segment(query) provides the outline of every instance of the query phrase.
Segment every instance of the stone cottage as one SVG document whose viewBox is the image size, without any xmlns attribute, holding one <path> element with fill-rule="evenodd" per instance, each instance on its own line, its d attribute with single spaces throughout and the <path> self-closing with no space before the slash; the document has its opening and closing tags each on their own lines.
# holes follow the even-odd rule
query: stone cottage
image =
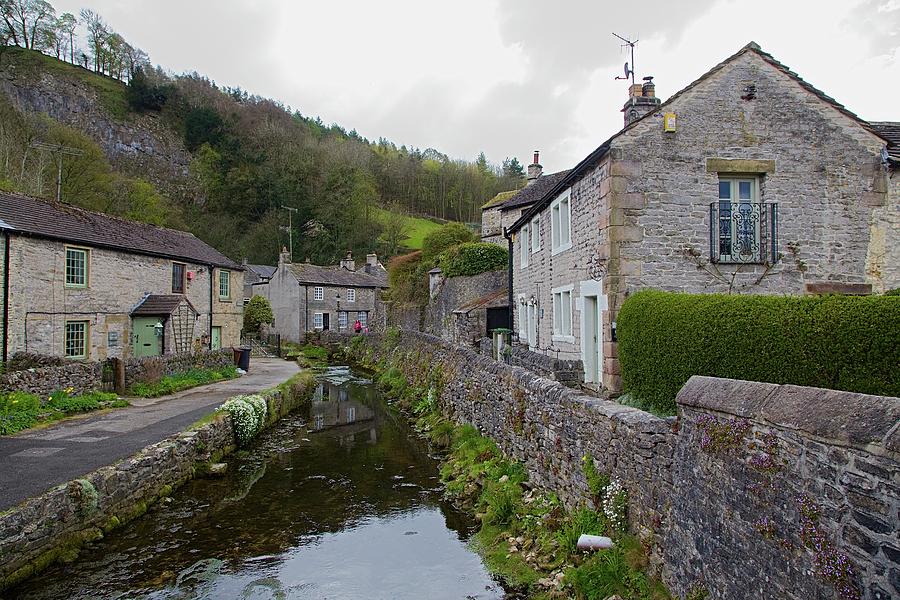
<svg viewBox="0 0 900 600">
<path fill-rule="evenodd" d="M 495 243 L 506 247 L 508 243 L 502 232 L 507 229 L 520 217 L 522 213 L 539 199 L 563 177 L 569 172 L 567 171 L 544 175 L 542 165 L 539 164 L 539 152 L 535 151 L 533 161 L 527 168 L 527 179 L 525 188 L 499 193 L 482 206 L 482 228 L 481 237 L 483 242 Z"/>
<path fill-rule="evenodd" d="M 241 264 L 244 269 L 243 290 L 243 303 L 246 304 L 251 298 L 254 293 L 254 284 L 264 283 L 270 280 L 274 274 L 276 267 L 267 265 L 249 264 L 245 258 Z"/>
<path fill-rule="evenodd" d="M 149 356 L 239 345 L 242 320 L 241 294 L 243 273 L 240 266 L 189 233 L 131 221 L 54 202 L 0 192 L 0 228 L 2 260 L 2 345 L 4 361 L 15 352 L 26 352 L 77 359 L 102 360 L 111 357 Z"/>
<path fill-rule="evenodd" d="M 554 183 L 512 224 L 514 321 L 520 340 L 534 352 L 560 359 L 582 361 L 586 383 L 618 391 L 620 384 L 615 338 L 616 313 L 628 294 L 645 287 L 677 291 L 761 294 L 876 293 L 900 286 L 900 196 L 897 182 L 898 124 L 868 123 L 808 83 L 752 42 L 663 103 L 655 95 L 653 80 L 632 87 L 624 108 L 625 126 Z"/>
<path fill-rule="evenodd" d="M 308 263 L 292 263 L 288 252 L 284 249 L 280 255 L 279 264 L 270 280 L 253 285 L 254 294 L 266 297 L 270 302 L 275 320 L 273 329 L 288 341 L 300 341 L 302 334 L 309 331 L 336 330 L 352 330 L 357 319 L 364 328 L 381 328 L 385 316 L 380 294 L 388 287 L 387 271 L 379 261 L 376 254 L 368 254 L 364 265 L 358 269 L 350 253 L 336 266 L 321 266 Z"/>
</svg>

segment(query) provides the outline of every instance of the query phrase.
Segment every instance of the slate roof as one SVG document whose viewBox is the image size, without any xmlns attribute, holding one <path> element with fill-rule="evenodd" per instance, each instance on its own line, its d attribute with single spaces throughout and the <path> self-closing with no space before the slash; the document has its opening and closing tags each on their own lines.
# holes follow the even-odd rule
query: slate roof
<svg viewBox="0 0 900 600">
<path fill-rule="evenodd" d="M 246 264 L 244 268 L 248 269 L 260 277 L 268 279 L 272 278 L 277 268 L 276 266 L 262 265 L 250 264 Z"/>
<path fill-rule="evenodd" d="M 198 312 L 188 300 L 185 296 L 174 294 L 150 294 L 144 298 L 141 302 L 132 312 L 132 316 L 150 316 L 169 315 L 183 302 L 187 303 L 196 314 Z"/>
<path fill-rule="evenodd" d="M 528 206 L 540 200 L 546 192 L 554 186 L 571 171 L 568 170 L 558 172 L 541 176 L 531 185 L 525 187 L 504 203 L 501 207 L 502 211 Z"/>
<path fill-rule="evenodd" d="M 190 233 L 137 222 L 56 202 L 10 193 L 0 193 L 0 229 L 10 230 L 18 234 L 47 238 L 141 254 L 171 258 L 238 270 L 242 267 Z"/>
<path fill-rule="evenodd" d="M 654 110 L 646 113 L 613 135 L 594 150 L 540 197 L 509 228 L 510 232 L 517 231 L 537 213 L 544 209 L 557 196 L 606 155 L 613 140 L 631 130 L 638 123 L 657 114 L 681 96 L 709 78 L 741 55 L 751 51 L 774 67 L 788 76 L 806 90 L 856 122 L 863 128 L 880 137 L 886 139 L 884 133 L 880 133 L 874 124 L 865 121 L 831 97 L 802 79 L 799 75 L 765 51 L 755 42 L 751 41 L 737 52 L 710 69 L 696 80 L 671 96 Z M 517 199 L 513 198 L 504 208 Z M 892 147 L 889 143 L 889 154 Z"/>
<path fill-rule="evenodd" d="M 900 165 L 900 122 L 869 122 L 873 129 L 883 138 L 887 141 L 888 160 L 895 165 Z"/>
<path fill-rule="evenodd" d="M 322 266 L 305 263 L 300 264 L 294 263 L 286 265 L 301 284 L 313 285 L 318 284 L 330 286 L 388 288 L 387 272 L 380 268 L 375 274 L 368 274 L 363 270 L 353 271 L 337 266 Z"/>
</svg>

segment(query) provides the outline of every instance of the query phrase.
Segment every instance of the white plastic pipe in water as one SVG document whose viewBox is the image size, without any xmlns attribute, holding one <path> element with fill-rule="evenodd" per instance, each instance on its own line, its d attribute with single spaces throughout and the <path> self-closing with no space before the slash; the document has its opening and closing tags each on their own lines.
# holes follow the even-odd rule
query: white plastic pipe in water
<svg viewBox="0 0 900 600">
<path fill-rule="evenodd" d="M 577 548 L 581 550 L 596 550 L 613 548 L 614 544 L 613 542 L 609 537 L 581 534 L 577 542 Z"/>
</svg>

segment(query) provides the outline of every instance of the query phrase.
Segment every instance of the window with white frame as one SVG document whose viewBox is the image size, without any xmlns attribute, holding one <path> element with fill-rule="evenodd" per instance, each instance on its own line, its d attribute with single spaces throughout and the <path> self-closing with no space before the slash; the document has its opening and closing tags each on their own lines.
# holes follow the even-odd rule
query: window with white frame
<svg viewBox="0 0 900 600">
<path fill-rule="evenodd" d="M 777 261 L 777 203 L 764 203 L 760 201 L 760 182 L 758 177 L 720 177 L 718 201 L 710 204 L 710 248 L 712 261 L 722 263 L 762 263 L 769 259 L 773 264 Z"/>
<path fill-rule="evenodd" d="M 219 270 L 219 298 L 224 300 L 230 298 L 230 271 L 226 270 Z"/>
<path fill-rule="evenodd" d="M 518 309 L 518 328 L 520 340 L 527 340 L 527 318 L 526 299 L 525 295 L 519 295 L 517 299 L 518 301 L 517 305 Z"/>
<path fill-rule="evenodd" d="M 360 322 L 361 327 L 365 328 L 366 326 L 367 328 L 367 317 L 368 313 L 363 311 L 361 311 L 357 313 L 357 318 Z"/>
<path fill-rule="evenodd" d="M 316 329 L 322 329 L 323 327 L 323 313 L 314 313 L 314 321 L 313 321 L 315 330 Z"/>
<path fill-rule="evenodd" d="M 346 297 L 348 302 L 355 302 L 356 300 L 356 290 L 352 288 L 348 288 L 346 292 Z"/>
<path fill-rule="evenodd" d="M 342 330 L 346 329 L 348 325 L 348 313 L 345 311 L 341 311 L 338 313 L 339 323 L 339 329 Z"/>
<path fill-rule="evenodd" d="M 535 253 L 540 251 L 541 242 L 540 229 L 540 217 L 538 214 L 530 223 L 531 252 Z"/>
<path fill-rule="evenodd" d="M 551 203 L 551 235 L 552 253 L 557 253 L 565 250 L 571 248 L 571 213 L 570 190 L 567 190 Z"/>
<path fill-rule="evenodd" d="M 556 288 L 552 290 L 553 310 L 553 332 L 554 338 L 563 341 L 575 341 L 573 339 L 572 316 L 572 295 L 573 287 L 570 286 L 562 288 Z"/>
<path fill-rule="evenodd" d="M 64 352 L 66 358 L 79 359 L 87 358 L 87 344 L 89 328 L 89 321 L 66 321 L 64 332 Z"/>
<path fill-rule="evenodd" d="M 320 301 L 324 299 L 324 288 L 319 286 L 315 286 L 317 287 L 314 287 L 314 292 L 313 299 L 316 301 Z"/>
<path fill-rule="evenodd" d="M 524 224 L 521 229 L 518 237 L 519 241 L 520 257 L 520 267 L 525 269 L 529 264 L 530 228 L 529 224 Z"/>
</svg>

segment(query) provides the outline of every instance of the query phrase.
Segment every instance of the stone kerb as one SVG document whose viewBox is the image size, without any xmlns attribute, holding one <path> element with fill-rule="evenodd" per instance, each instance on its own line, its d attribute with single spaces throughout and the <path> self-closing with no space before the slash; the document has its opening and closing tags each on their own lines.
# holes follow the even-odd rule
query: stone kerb
<svg viewBox="0 0 900 600">
<path fill-rule="evenodd" d="M 810 388 L 693 376 L 678 394 L 680 429 L 674 456 L 674 491 L 663 546 L 671 587 L 683 595 L 701 583 L 713 598 L 774 597 L 792 599 L 841 597 L 871 599 L 900 597 L 900 545 L 895 536 L 900 509 L 900 469 L 897 438 L 900 425 L 900 399 Z"/>
</svg>

